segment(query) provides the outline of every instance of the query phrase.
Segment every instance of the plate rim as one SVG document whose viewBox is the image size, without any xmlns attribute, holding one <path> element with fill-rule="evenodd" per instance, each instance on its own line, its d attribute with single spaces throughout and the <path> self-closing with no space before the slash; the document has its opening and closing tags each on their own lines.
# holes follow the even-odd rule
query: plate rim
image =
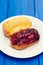
<svg viewBox="0 0 43 65">
<path fill-rule="evenodd" d="M 41 21 L 41 20 L 35 17 L 26 15 L 15 15 L 17 16 L 13 16 L 6 19 L 1 22 L 0 24 L 1 26 L 4 22 L 13 18 L 22 16 L 35 18 L 36 19 L 40 21 Z M 16 58 L 30 58 L 38 55 L 38 54 L 42 53 L 42 49 L 40 52 L 36 54 L 31 56 L 31 57 L 30 56 L 26 57 L 14 57 Z M 6 51 L 2 49 L 2 46 L 0 47 L 1 49 L 0 50 L 7 55 L 13 57 L 15 56 L 12 56 L 12 55 L 5 52 Z M 41 23 L 43 23 L 42 21 Z"/>
</svg>

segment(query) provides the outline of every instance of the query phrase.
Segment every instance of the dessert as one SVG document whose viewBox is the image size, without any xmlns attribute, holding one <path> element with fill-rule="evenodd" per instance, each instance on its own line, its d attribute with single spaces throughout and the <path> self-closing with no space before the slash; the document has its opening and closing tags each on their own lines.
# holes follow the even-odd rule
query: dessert
<svg viewBox="0 0 43 65">
<path fill-rule="evenodd" d="M 13 34 L 21 30 L 23 30 L 31 27 L 32 25 L 31 20 L 26 17 L 17 17 L 19 18 L 14 18 L 5 22 L 4 21 L 3 27 L 4 35 L 8 37 L 9 37 Z"/>
<path fill-rule="evenodd" d="M 22 30 L 12 35 L 10 39 L 11 42 L 11 46 L 16 49 L 23 49 L 31 45 L 36 44 L 33 42 L 37 42 L 38 41 L 40 36 L 39 35 L 38 31 L 36 29 L 32 28 L 24 30 Z"/>
<path fill-rule="evenodd" d="M 11 46 L 12 47 L 19 50 L 23 49 L 32 45 L 35 44 L 36 41 L 37 43 L 40 37 L 39 33 L 36 29 L 32 28 L 32 23 L 30 19 L 26 17 L 16 17 L 18 18 L 14 18 L 7 21 L 3 23 L 3 27 L 4 35 L 8 37 L 9 37 Z"/>
</svg>

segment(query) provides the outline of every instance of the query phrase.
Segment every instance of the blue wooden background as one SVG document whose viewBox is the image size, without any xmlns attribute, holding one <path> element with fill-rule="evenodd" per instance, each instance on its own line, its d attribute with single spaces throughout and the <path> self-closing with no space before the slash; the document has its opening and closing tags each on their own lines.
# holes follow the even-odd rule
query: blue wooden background
<svg viewBox="0 0 43 65">
<path fill-rule="evenodd" d="M 43 22 L 43 0 L 0 0 L 0 22 L 1 22 L 5 19 L 12 16 L 18 15 L 22 15 L 22 14 L 26 15 L 30 15 L 38 18 L 42 20 Z M 43 65 L 43 53 L 42 53 L 39 55 L 35 57 L 26 59 L 19 59 L 10 57 L 6 55 L 2 52 L 0 50 L 0 65 Z"/>
</svg>

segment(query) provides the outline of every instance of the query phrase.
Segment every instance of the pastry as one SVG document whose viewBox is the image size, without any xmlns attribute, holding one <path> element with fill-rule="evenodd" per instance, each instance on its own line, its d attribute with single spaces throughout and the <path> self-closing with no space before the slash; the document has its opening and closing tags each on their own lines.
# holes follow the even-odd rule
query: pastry
<svg viewBox="0 0 43 65">
<path fill-rule="evenodd" d="M 4 35 L 8 37 L 9 37 L 11 46 L 12 47 L 19 50 L 26 48 L 34 44 L 36 44 L 34 43 L 38 41 L 40 37 L 39 33 L 36 29 L 32 28 L 30 27 L 32 27 L 32 23 L 30 19 L 26 17 L 16 17 L 18 18 L 14 18 L 7 21 L 3 23 L 3 27 Z"/>
<path fill-rule="evenodd" d="M 14 18 L 5 22 L 4 21 L 3 28 L 3 29 L 5 36 L 9 37 L 13 34 L 19 31 L 24 29 L 29 28 L 32 26 L 31 20 L 26 17 L 16 17 L 18 18 Z"/>
<path fill-rule="evenodd" d="M 11 42 L 11 46 L 16 49 L 19 49 L 20 50 L 32 45 L 36 43 L 34 42 L 37 42 L 39 40 L 40 36 L 37 30 L 33 28 L 29 28 L 31 29 L 22 30 L 12 35 L 10 39 Z"/>
</svg>

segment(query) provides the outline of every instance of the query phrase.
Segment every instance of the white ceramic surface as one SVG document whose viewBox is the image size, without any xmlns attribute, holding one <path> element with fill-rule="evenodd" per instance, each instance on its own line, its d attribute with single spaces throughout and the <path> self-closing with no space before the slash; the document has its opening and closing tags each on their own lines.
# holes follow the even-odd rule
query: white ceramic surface
<svg viewBox="0 0 43 65">
<path fill-rule="evenodd" d="M 3 23 L 0 23 L 0 50 L 6 54 L 13 57 L 22 58 L 29 58 L 37 55 L 41 53 L 42 51 L 43 53 L 43 22 L 40 20 L 34 17 L 30 16 L 22 15 L 18 15 L 20 16 L 14 16 L 7 19 L 1 22 Z M 23 16 L 31 19 L 32 25 L 33 28 L 37 29 L 40 35 L 40 39 L 38 43 L 34 44 L 34 45 L 27 48 L 23 50 L 18 50 L 11 48 L 9 39 L 4 36 L 3 31 L 2 25 L 4 22 L 9 20 L 10 19 L 17 18 L 15 17 L 20 17 Z"/>
</svg>

